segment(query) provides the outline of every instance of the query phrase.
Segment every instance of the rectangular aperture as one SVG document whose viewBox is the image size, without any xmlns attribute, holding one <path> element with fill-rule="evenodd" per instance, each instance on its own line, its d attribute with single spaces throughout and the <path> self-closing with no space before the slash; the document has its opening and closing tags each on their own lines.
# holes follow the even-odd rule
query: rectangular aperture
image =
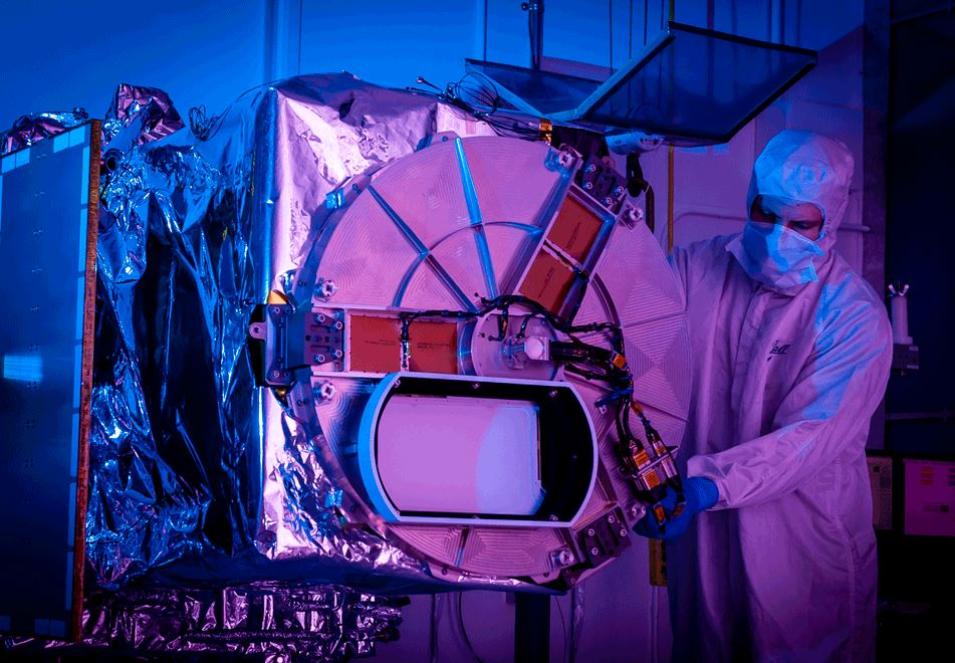
<svg viewBox="0 0 955 663">
<path fill-rule="evenodd" d="M 350 359 L 350 370 L 359 372 L 386 373 L 401 370 L 401 322 L 396 315 L 367 315 L 352 314 L 349 318 L 349 328 L 347 349 Z M 425 320 L 412 321 L 408 327 L 410 352 L 409 365 L 410 371 L 457 374 L 458 370 L 457 349 L 458 335 L 456 323 Z"/>
<path fill-rule="evenodd" d="M 538 302 L 555 315 L 559 313 L 569 293 L 575 278 L 574 271 L 567 265 L 546 251 L 541 248 L 534 260 L 520 287 L 520 293 L 529 298 Z"/>
<path fill-rule="evenodd" d="M 547 240 L 579 263 L 584 263 L 595 243 L 603 225 L 603 221 L 598 215 L 572 196 L 567 196 L 564 201 L 546 237 Z"/>
<path fill-rule="evenodd" d="M 400 324 L 397 318 L 367 315 L 352 315 L 349 319 L 349 332 L 347 349 L 350 359 L 350 370 L 359 372 L 386 373 L 400 370 L 401 357 L 400 340 Z"/>
<path fill-rule="evenodd" d="M 453 323 L 425 321 L 415 321 L 409 328 L 410 355 L 409 366 L 411 371 L 456 374 L 458 370 L 457 351 L 457 325 Z"/>
</svg>

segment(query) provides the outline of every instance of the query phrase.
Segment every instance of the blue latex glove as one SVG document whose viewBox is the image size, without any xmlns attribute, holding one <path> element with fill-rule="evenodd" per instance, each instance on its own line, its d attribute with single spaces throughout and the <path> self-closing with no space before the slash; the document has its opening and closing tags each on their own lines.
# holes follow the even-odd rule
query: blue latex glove
<svg viewBox="0 0 955 663">
<path fill-rule="evenodd" d="M 712 507 L 719 500 L 719 492 L 715 483 L 710 479 L 703 477 L 691 477 L 683 480 L 683 486 L 686 503 L 683 513 L 666 523 L 665 529 L 661 529 L 654 516 L 649 510 L 643 518 L 633 527 L 636 533 L 649 538 L 668 540 L 674 539 L 685 533 L 695 515 Z M 669 487 L 662 503 L 667 512 L 671 513 L 677 503 L 677 493 Z"/>
</svg>

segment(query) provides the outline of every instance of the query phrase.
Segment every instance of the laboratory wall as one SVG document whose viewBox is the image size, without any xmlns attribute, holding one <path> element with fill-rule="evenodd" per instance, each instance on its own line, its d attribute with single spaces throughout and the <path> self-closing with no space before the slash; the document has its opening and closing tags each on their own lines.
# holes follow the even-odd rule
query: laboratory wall
<svg viewBox="0 0 955 663">
<path fill-rule="evenodd" d="M 366 80 L 390 86 L 441 87 L 462 77 L 465 57 L 526 65 L 529 60 L 527 18 L 519 0 L 366 0 L 357 3 L 310 0 L 166 0 L 160 4 L 99 1 L 38 3 L 2 0 L 4 38 L 0 40 L 0 127 L 9 126 L 20 114 L 85 106 L 94 117 L 103 115 L 116 84 L 125 82 L 167 89 L 182 113 L 197 105 L 214 114 L 248 88 L 299 73 L 347 70 Z M 644 170 L 656 192 L 656 233 L 662 245 L 685 243 L 741 229 L 752 161 L 769 137 L 783 128 L 811 129 L 839 138 L 851 148 L 857 164 L 851 203 L 838 249 L 882 291 L 881 253 L 866 254 L 867 235 L 882 233 L 884 210 L 864 203 L 866 167 L 863 80 L 864 0 L 677 0 L 673 15 L 680 22 L 819 50 L 819 66 L 725 145 L 669 151 L 665 146 L 643 156 Z M 647 541 L 636 538 L 620 560 L 585 583 L 576 595 L 556 598 L 552 612 L 551 661 L 563 661 L 573 638 L 579 661 L 655 661 L 668 659 L 670 646 L 665 588 L 650 587 Z M 439 661 L 469 660 L 468 641 L 484 662 L 513 660 L 513 598 L 502 592 L 475 592 L 413 597 L 399 641 L 381 646 L 378 661 L 425 661 L 425 653 L 436 647 Z M 639 53 L 663 27 L 672 3 L 658 0 L 546 0 L 543 55 L 617 68 Z M 918 224 L 932 210 L 922 209 L 911 220 Z"/>
<path fill-rule="evenodd" d="M 203 105 L 211 112 L 217 112 L 244 91 L 266 80 L 266 49 L 272 3 L 256 0 L 223 1 L 215 0 L 165 0 L 159 3 L 106 0 L 32 2 L 21 0 L 0 0 L 0 59 L 3 68 L 0 77 L 0 128 L 8 128 L 18 116 L 36 112 L 69 110 L 81 105 L 94 117 L 104 116 L 116 87 L 121 82 L 166 89 L 183 115 L 193 106 Z"/>
<path fill-rule="evenodd" d="M 921 359 L 919 371 L 897 376 L 890 384 L 888 399 L 892 413 L 887 436 L 892 449 L 913 454 L 952 454 L 955 392 L 955 354 L 951 353 L 952 331 L 955 326 L 955 272 L 952 268 L 951 252 L 955 235 L 955 225 L 952 221 L 951 184 L 955 175 L 955 135 L 950 128 L 955 112 L 955 16 L 950 12 L 916 11 L 944 7 L 944 3 L 909 3 L 915 6 L 900 15 L 893 27 L 891 110 L 888 170 L 888 200 L 891 222 L 888 231 L 887 277 L 902 284 L 909 284 L 909 331 L 920 350 Z"/>
<path fill-rule="evenodd" d="M 955 234 L 952 209 L 952 183 L 955 178 L 955 135 L 951 128 L 955 110 L 955 16 L 951 3 L 934 0 L 896 0 L 893 4 L 889 57 L 889 112 L 886 179 L 888 222 L 887 228 L 886 275 L 888 281 L 908 286 L 908 331 L 919 350 L 919 369 L 892 375 L 887 394 L 886 449 L 894 456 L 907 459 L 952 461 L 955 446 L 955 355 L 951 351 L 955 321 L 955 264 L 951 258 Z M 949 645 L 950 624 L 955 623 L 955 608 L 950 597 L 955 578 L 951 561 L 955 555 L 955 538 L 939 536 L 901 536 L 896 532 L 881 532 L 880 537 L 880 591 L 886 610 L 883 632 L 883 654 L 913 657 L 912 642 L 922 652 L 944 651 Z M 942 500 L 930 500 L 922 509 L 937 516 L 934 523 L 952 523 L 952 509 Z M 944 474 L 946 465 L 939 464 L 938 485 L 954 485 L 951 472 Z M 933 476 L 918 475 L 920 487 L 931 490 Z M 902 521 L 921 510 L 907 503 Z"/>
</svg>

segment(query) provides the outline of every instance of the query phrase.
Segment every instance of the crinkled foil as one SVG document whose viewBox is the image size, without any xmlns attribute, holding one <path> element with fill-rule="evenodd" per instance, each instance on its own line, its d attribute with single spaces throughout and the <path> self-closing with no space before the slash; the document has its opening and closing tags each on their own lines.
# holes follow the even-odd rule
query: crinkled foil
<svg viewBox="0 0 955 663">
<path fill-rule="evenodd" d="M 132 85 L 124 83 L 118 86 L 103 124 L 104 146 L 124 150 L 134 144 L 144 144 L 172 134 L 185 126 L 167 93 L 159 89 Z"/>
<path fill-rule="evenodd" d="M 104 152 L 111 150 L 126 151 L 133 145 L 140 145 L 162 138 L 182 129 L 185 125 L 168 95 L 160 89 L 124 84 L 118 86 L 103 123 L 103 145 L 107 146 Z M 88 121 L 90 117 L 84 108 L 76 108 L 70 112 L 46 112 L 20 116 L 10 129 L 0 133 L 0 156 L 32 145 Z"/>
<path fill-rule="evenodd" d="M 91 648 L 109 648 L 111 657 L 126 652 L 201 652 L 251 656 L 269 661 L 341 661 L 373 654 L 376 643 L 397 640 L 402 608 L 408 600 L 363 594 L 341 586 L 308 587 L 271 582 L 262 582 L 216 590 L 166 588 L 126 590 L 120 593 L 95 593 L 87 599 L 84 615 L 83 654 L 88 657 Z M 8 637 L 0 648 L 25 654 L 42 650 L 63 650 L 78 649 L 72 643 Z"/>
<path fill-rule="evenodd" d="M 0 133 L 0 156 L 28 147 L 40 141 L 57 135 L 88 120 L 88 113 L 83 108 L 76 108 L 70 112 L 47 112 L 21 116 L 14 123 L 10 129 Z"/>
<path fill-rule="evenodd" d="M 386 537 L 340 475 L 321 434 L 302 428 L 269 391 L 256 386 L 245 337 L 253 307 L 268 300 L 271 290 L 292 292 L 286 274 L 300 264 L 325 217 L 325 197 L 345 182 L 423 147 L 439 132 L 453 131 L 461 136 L 493 134 L 486 124 L 432 97 L 376 87 L 347 74 L 300 77 L 247 93 L 223 113 L 211 119 L 194 117 L 193 132 L 180 131 L 146 144 L 135 138 L 103 175 L 98 265 L 100 282 L 91 443 L 91 496 L 87 519 L 88 559 L 100 587 L 115 588 L 142 574 L 184 587 L 191 581 L 230 583 L 300 577 L 392 592 L 437 585 L 424 560 Z M 520 586 L 514 579 L 454 578 L 458 586 Z M 163 120 L 153 132 L 173 126 Z"/>
</svg>

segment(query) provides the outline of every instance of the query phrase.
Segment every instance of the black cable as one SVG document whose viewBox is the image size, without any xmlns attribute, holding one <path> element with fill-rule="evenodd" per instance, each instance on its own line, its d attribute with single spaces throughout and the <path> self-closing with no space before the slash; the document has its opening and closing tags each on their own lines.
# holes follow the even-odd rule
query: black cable
<svg viewBox="0 0 955 663">
<path fill-rule="evenodd" d="M 608 0 L 608 8 L 609 46 L 609 63 L 608 67 L 612 73 L 613 69 L 613 0 Z"/>
<path fill-rule="evenodd" d="M 488 0 L 484 0 L 484 4 L 483 43 L 483 60 L 487 61 L 488 30 Z"/>
<path fill-rule="evenodd" d="M 629 5 L 628 37 L 628 61 L 632 59 L 633 45 L 633 0 L 630 0 Z"/>
<path fill-rule="evenodd" d="M 559 598 L 555 597 L 554 602 L 556 604 L 561 628 L 562 640 L 563 648 L 566 654 L 569 648 L 569 643 L 567 635 L 567 630 L 565 624 L 565 618 L 562 606 Z"/>
<path fill-rule="evenodd" d="M 300 0 L 298 8 L 298 31 L 297 48 L 296 71 L 296 75 L 301 75 L 302 52 L 303 28 L 304 0 Z"/>
</svg>

